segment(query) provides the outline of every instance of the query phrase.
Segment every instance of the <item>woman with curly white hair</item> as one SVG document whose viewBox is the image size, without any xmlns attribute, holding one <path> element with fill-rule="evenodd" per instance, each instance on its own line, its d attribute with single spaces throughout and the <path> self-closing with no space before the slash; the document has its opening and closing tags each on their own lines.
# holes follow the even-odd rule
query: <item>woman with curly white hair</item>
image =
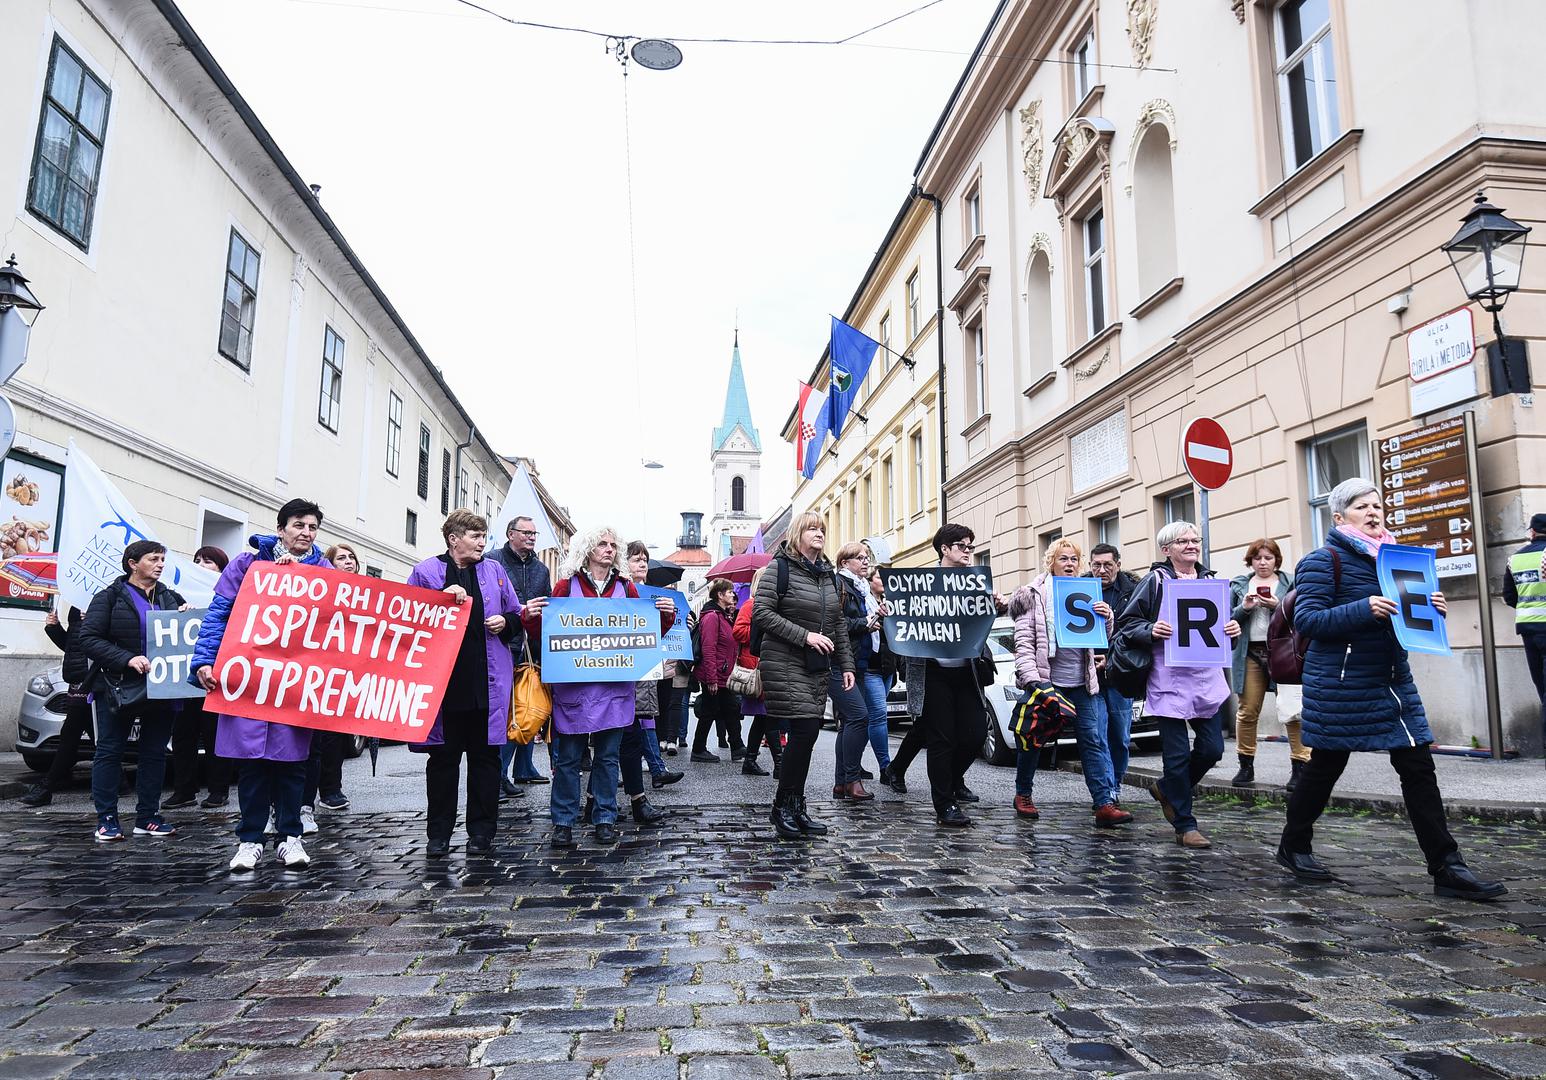
<svg viewBox="0 0 1546 1080">
<path fill-rule="evenodd" d="M 636 684 L 629 682 L 552 683 L 554 733 L 550 809 L 553 826 L 552 846 L 563 849 L 575 846 L 573 831 L 581 812 L 580 760 L 588 742 L 593 746 L 591 794 L 596 798 L 593 819 L 596 840 L 606 845 L 617 841 L 617 785 L 619 773 L 619 749 L 624 729 L 634 724 Z M 639 598 L 620 555 L 619 533 L 611 527 L 598 527 L 573 536 L 559 568 L 559 580 L 551 592 L 553 598 Z M 527 602 L 521 618 L 530 640 L 540 641 L 542 614 L 548 600 L 538 597 Z M 662 633 L 670 629 L 676 613 L 671 600 L 658 597 L 655 606 L 661 612 Z"/>
</svg>

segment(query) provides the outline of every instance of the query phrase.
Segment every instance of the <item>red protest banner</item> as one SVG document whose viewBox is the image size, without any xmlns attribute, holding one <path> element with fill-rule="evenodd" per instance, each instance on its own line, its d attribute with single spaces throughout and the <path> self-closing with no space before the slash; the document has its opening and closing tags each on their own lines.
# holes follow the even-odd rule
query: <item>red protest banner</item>
<svg viewBox="0 0 1546 1080">
<path fill-rule="evenodd" d="M 464 632 L 471 605 L 457 606 L 445 593 L 306 566 L 255 563 L 242 582 L 214 666 L 215 687 L 204 706 L 212 711 L 310 728 L 413 742 L 423 742 L 435 720 Z"/>
</svg>

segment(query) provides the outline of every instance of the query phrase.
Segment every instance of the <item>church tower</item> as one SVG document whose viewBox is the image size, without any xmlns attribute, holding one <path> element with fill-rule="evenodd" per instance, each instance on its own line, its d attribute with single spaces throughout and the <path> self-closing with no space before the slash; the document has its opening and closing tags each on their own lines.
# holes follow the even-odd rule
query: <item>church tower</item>
<svg viewBox="0 0 1546 1080">
<path fill-rule="evenodd" d="M 737 329 L 733 348 L 728 386 L 721 423 L 713 432 L 710 458 L 713 472 L 713 511 L 708 526 L 709 550 L 715 561 L 742 551 L 760 526 L 760 484 L 761 446 L 759 433 L 752 420 L 740 354 Z"/>
</svg>

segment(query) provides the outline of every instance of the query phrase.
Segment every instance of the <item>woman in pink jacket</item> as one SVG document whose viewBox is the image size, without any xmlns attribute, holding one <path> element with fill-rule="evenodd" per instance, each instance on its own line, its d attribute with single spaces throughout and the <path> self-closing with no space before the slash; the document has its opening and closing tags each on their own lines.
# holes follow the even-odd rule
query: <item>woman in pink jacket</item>
<svg viewBox="0 0 1546 1080">
<path fill-rule="evenodd" d="M 1086 742 L 1085 729 L 1093 730 L 1099 717 L 1096 705 L 1100 692 L 1093 649 L 1057 647 L 1052 614 L 1053 587 L 1051 579 L 1056 576 L 1077 577 L 1082 570 L 1082 553 L 1076 541 L 1062 537 L 1050 544 L 1045 557 L 1045 571 L 1032 582 L 1013 593 L 1008 610 L 1015 623 L 1015 659 L 1017 684 L 1023 690 L 1037 683 L 1051 683 L 1075 708 L 1082 752 Z M 1017 750 L 1016 794 L 1013 804 L 1017 816 L 1033 819 L 1040 816 L 1032 797 L 1040 749 Z M 1120 809 L 1101 784 L 1095 782 L 1095 770 L 1086 769 L 1095 808 L 1095 824 L 1109 828 L 1132 821 L 1132 815 Z M 1106 620 L 1108 637 L 1113 629 L 1113 612 L 1104 601 L 1093 604 L 1094 612 Z"/>
</svg>

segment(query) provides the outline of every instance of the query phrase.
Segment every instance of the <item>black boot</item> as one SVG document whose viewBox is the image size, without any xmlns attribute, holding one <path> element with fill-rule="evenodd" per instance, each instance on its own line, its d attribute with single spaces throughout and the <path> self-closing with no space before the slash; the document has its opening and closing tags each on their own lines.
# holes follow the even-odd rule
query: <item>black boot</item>
<svg viewBox="0 0 1546 1080">
<path fill-rule="evenodd" d="M 1298 760 L 1291 761 L 1291 774 L 1285 785 L 1285 790 L 1290 793 L 1294 791 L 1301 778 L 1304 767 L 1306 763 Z"/>
<path fill-rule="evenodd" d="M 46 784 L 34 784 L 21 796 L 19 801 L 25 806 L 38 807 L 50 805 L 52 800 L 52 792 Z"/>
<path fill-rule="evenodd" d="M 1250 755 L 1238 754 L 1239 769 L 1232 779 L 1231 784 L 1235 786 L 1250 785 L 1255 783 L 1254 762 L 1254 756 Z"/>
<path fill-rule="evenodd" d="M 667 814 L 650 804 L 647 798 L 631 799 L 631 809 L 633 820 L 642 827 L 656 827 L 662 825 L 667 818 Z"/>
<path fill-rule="evenodd" d="M 807 812 L 806 799 L 801 795 L 793 798 L 792 813 L 793 818 L 802 833 L 815 836 L 826 835 L 829 830 L 826 826 L 810 818 Z"/>
<path fill-rule="evenodd" d="M 781 797 L 776 797 L 770 813 L 770 820 L 778 837 L 782 839 L 800 839 L 804 835 L 790 811 L 788 799 Z"/>
<path fill-rule="evenodd" d="M 1501 882 L 1491 882 L 1478 879 L 1469 869 L 1458 853 L 1453 853 L 1446 857 L 1443 868 L 1434 875 L 1434 895 L 1479 901 L 1494 899 L 1506 894 L 1508 890 Z"/>
<path fill-rule="evenodd" d="M 742 761 L 742 770 L 743 775 L 755 776 L 767 776 L 768 772 L 759 765 L 756 756 L 748 752 Z"/>
</svg>

